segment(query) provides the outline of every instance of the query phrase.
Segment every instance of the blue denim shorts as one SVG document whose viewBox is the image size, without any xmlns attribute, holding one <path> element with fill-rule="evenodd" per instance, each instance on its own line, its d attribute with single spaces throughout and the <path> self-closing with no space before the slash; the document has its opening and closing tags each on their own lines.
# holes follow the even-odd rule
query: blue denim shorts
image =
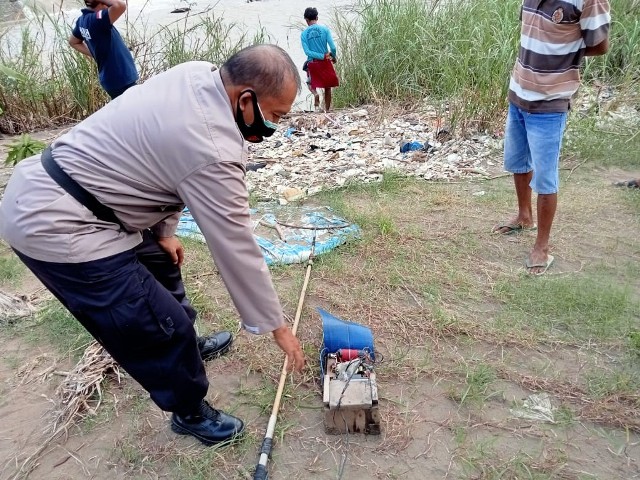
<svg viewBox="0 0 640 480">
<path fill-rule="evenodd" d="M 559 159 L 563 135 L 566 124 L 567 113 L 530 113 L 523 110 L 510 103 L 508 113 L 505 132 L 504 157 L 504 167 L 506 171 L 516 174 L 522 174 L 534 171 L 530 186 L 537 194 L 553 194 L 559 191 Z"/>
</svg>

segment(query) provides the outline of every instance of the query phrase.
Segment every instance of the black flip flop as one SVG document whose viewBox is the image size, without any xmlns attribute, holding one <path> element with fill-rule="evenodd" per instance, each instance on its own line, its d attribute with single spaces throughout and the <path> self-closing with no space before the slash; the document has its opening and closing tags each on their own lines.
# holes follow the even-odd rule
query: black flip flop
<svg viewBox="0 0 640 480">
<path fill-rule="evenodd" d="M 615 181 L 614 186 L 626 187 L 631 188 L 640 188 L 640 184 L 637 178 L 633 180 L 624 181 L 616 182 Z"/>
</svg>

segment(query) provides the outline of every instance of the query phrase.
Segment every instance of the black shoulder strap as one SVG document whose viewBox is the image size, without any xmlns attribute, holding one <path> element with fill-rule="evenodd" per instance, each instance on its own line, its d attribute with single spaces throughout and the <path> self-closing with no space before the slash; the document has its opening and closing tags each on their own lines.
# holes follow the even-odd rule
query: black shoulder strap
<svg viewBox="0 0 640 480">
<path fill-rule="evenodd" d="M 47 147 L 43 152 L 41 157 L 41 161 L 45 170 L 57 184 L 80 203 L 91 211 L 99 219 L 108 222 L 118 224 L 123 230 L 125 228 L 121 221 L 116 216 L 112 209 L 102 204 L 94 196 L 75 181 L 65 172 L 60 167 L 53 158 L 51 151 L 51 147 Z"/>
</svg>

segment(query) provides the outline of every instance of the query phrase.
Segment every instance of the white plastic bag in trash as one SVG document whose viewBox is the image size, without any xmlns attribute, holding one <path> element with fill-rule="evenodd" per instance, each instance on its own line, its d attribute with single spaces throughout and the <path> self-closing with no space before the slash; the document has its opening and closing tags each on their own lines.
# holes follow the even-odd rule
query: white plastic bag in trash
<svg viewBox="0 0 640 480">
<path fill-rule="evenodd" d="M 553 410 L 550 398 L 547 393 L 529 395 L 524 401 L 522 406 L 510 409 L 510 411 L 515 417 L 548 422 L 555 423 Z"/>
</svg>

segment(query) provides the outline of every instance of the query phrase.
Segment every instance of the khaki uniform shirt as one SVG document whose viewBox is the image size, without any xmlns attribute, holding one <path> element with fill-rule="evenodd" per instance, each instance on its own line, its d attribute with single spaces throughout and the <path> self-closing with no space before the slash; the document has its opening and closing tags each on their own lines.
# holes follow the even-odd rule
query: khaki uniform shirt
<svg viewBox="0 0 640 480">
<path fill-rule="evenodd" d="M 26 159 L 18 164 L 6 188 L 0 207 L 0 235 L 12 246 L 27 256 L 41 261 L 71 263 L 96 260 L 128 250 L 141 242 L 141 230 L 152 228 L 159 236 L 172 236 L 175 232 L 182 208 L 188 205 L 206 240 L 216 264 L 247 330 L 253 333 L 265 333 L 280 327 L 284 323 L 282 310 L 261 252 L 254 239 L 249 215 L 248 194 L 244 180 L 247 146 L 234 121 L 231 105 L 218 71 L 208 62 L 187 62 L 149 79 L 144 84 L 133 87 L 60 137 L 52 145 L 54 159 L 63 170 L 104 204 L 112 209 L 127 228 L 124 232 L 117 225 L 101 221 L 54 182 L 43 169 L 39 156 Z"/>
</svg>

